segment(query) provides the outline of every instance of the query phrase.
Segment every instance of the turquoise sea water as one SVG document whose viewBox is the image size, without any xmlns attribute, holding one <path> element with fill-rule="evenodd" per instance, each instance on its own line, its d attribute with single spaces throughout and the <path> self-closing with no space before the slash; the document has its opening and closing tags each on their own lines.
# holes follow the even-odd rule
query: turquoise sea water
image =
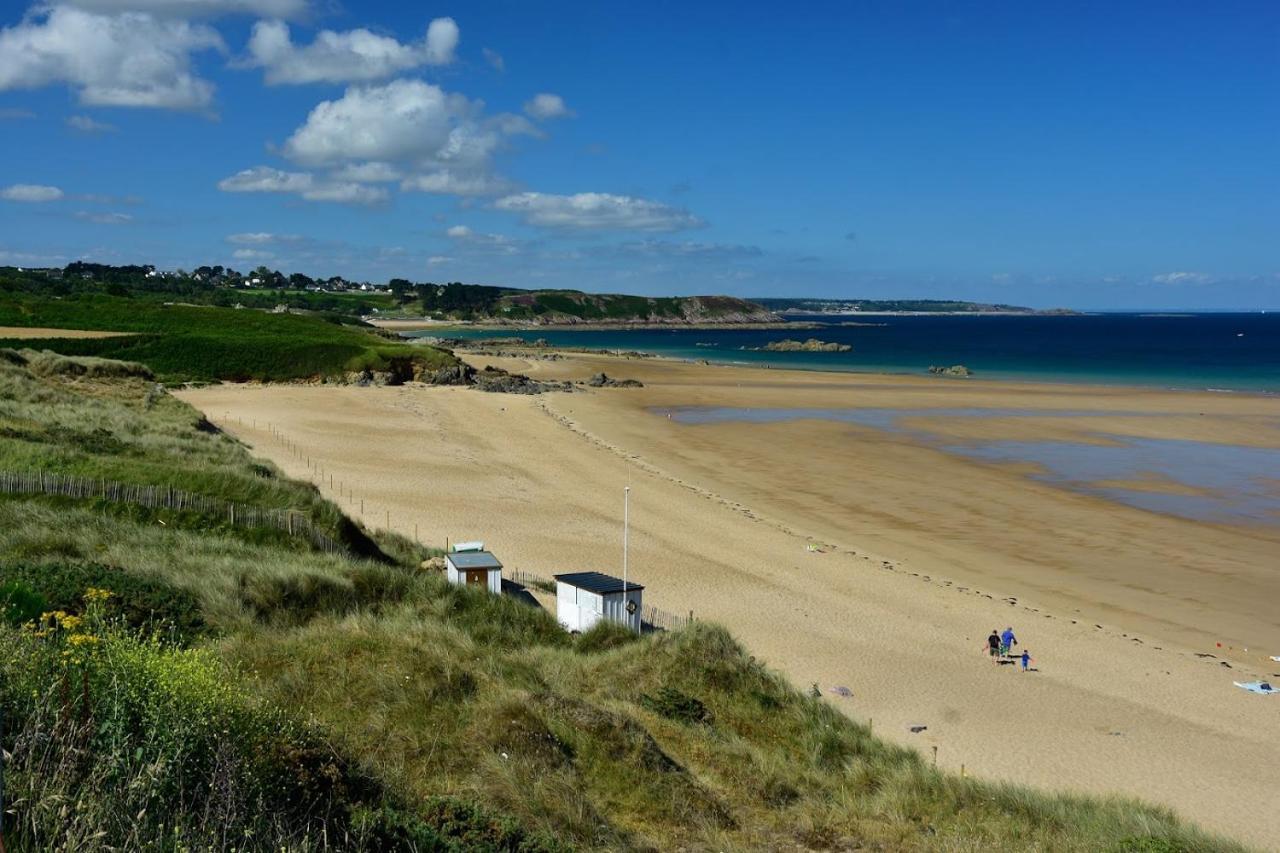
<svg viewBox="0 0 1280 853">
<path fill-rule="evenodd" d="M 465 331 L 456 336 L 544 338 L 556 345 L 638 350 L 675 357 L 799 369 L 818 369 L 921 374 L 931 365 L 965 364 L 983 378 L 1138 385 L 1280 393 L 1280 313 L 1164 315 L 1106 314 L 1067 316 L 851 316 L 822 318 L 823 328 L 786 330 L 620 330 L 598 331 L 542 330 L 517 332 Z M 850 344 L 853 350 L 845 353 L 784 353 L 751 351 L 771 341 L 809 337 Z"/>
</svg>

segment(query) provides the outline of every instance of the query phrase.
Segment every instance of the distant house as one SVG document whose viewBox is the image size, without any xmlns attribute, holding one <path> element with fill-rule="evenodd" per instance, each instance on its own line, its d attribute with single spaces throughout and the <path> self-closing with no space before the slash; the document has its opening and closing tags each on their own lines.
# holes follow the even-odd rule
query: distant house
<svg viewBox="0 0 1280 853">
<path fill-rule="evenodd" d="M 634 583 L 624 583 L 621 579 L 596 572 L 581 572 L 555 575 L 557 600 L 557 620 L 569 631 L 587 631 L 602 619 L 625 625 L 638 633 L 641 629 L 642 586 Z"/>
<path fill-rule="evenodd" d="M 502 565 L 492 553 L 485 551 L 466 551 L 447 554 L 445 558 L 447 575 L 450 583 L 462 586 L 483 586 L 494 594 L 501 594 L 501 573 Z"/>
</svg>

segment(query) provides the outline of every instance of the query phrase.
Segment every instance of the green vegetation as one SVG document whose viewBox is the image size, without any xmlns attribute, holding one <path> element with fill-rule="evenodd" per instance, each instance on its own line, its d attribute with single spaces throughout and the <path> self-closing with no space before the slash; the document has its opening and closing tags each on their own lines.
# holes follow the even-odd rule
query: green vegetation
<svg viewBox="0 0 1280 853">
<path fill-rule="evenodd" d="M 1169 813 L 1132 802 L 1049 795 L 940 774 L 913 752 L 886 744 L 820 700 L 802 695 L 747 654 L 723 629 L 710 624 L 639 638 L 611 624 L 572 638 L 546 612 L 513 599 L 453 585 L 419 565 L 429 552 L 406 541 L 374 534 L 375 558 L 319 553 L 288 539 L 221 527 L 218 519 L 109 511 L 99 500 L 5 496 L 0 501 L 0 605 L 11 618 L 0 626 L 0 710 L 4 711 L 9 847 L 21 850 L 188 849 L 551 850 L 785 849 L 1209 851 L 1238 849 L 1183 825 Z M 284 479 L 129 368 L 50 369 L 34 356 L 8 353 L 0 359 L 0 467 L 34 465 L 68 471 L 100 471 L 136 483 L 183 476 L 188 488 L 263 506 L 294 505 L 318 520 L 342 518 L 308 486 Z M 68 442 L 57 427 L 99 434 L 95 442 Z M 38 606 L 52 615 L 21 618 Z"/>
<path fill-rule="evenodd" d="M 60 298 L 24 294 L 0 295 L 0 326 L 41 327 L 111 331 L 135 333 L 121 337 L 11 342 L 0 341 L 0 345 L 27 345 L 73 355 L 86 355 L 141 362 L 168 382 L 228 380 L 293 380 L 370 370 L 398 372 L 406 376 L 451 365 L 456 359 L 442 351 L 387 339 L 370 330 L 347 326 L 316 317 L 157 302 L 153 300 L 103 295 L 76 295 Z"/>
</svg>

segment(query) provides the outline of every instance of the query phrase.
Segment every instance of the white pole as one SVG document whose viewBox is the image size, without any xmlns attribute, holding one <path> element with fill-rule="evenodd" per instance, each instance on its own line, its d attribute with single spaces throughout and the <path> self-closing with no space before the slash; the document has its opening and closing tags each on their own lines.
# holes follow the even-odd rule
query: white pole
<svg viewBox="0 0 1280 853">
<path fill-rule="evenodd" d="M 629 523 L 629 498 L 630 486 L 624 488 L 624 530 L 623 579 L 623 602 L 624 618 L 629 628 L 629 614 L 626 609 L 629 602 L 627 589 L 628 585 L 628 545 Z"/>
</svg>

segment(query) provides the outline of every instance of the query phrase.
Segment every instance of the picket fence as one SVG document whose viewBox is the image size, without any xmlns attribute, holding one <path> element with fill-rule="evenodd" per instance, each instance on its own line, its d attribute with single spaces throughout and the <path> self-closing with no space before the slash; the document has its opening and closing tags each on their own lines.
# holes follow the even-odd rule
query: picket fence
<svg viewBox="0 0 1280 853">
<path fill-rule="evenodd" d="M 644 605 L 641 609 L 641 624 L 650 630 L 674 631 L 688 627 L 695 620 L 691 610 L 686 616 L 649 605 Z M 516 583 L 526 587 L 532 587 L 548 591 L 556 589 L 554 579 L 518 569 L 507 571 L 507 577 Z"/>
<path fill-rule="evenodd" d="M 0 492 L 21 495 L 48 495 L 79 499 L 96 499 L 137 505 L 153 509 L 188 511 L 224 518 L 233 526 L 273 528 L 307 541 L 316 549 L 332 553 L 346 553 L 346 548 L 317 528 L 306 514 L 296 510 L 268 509 L 225 501 L 167 486 L 131 484 L 96 478 L 41 472 L 0 472 Z"/>
</svg>

